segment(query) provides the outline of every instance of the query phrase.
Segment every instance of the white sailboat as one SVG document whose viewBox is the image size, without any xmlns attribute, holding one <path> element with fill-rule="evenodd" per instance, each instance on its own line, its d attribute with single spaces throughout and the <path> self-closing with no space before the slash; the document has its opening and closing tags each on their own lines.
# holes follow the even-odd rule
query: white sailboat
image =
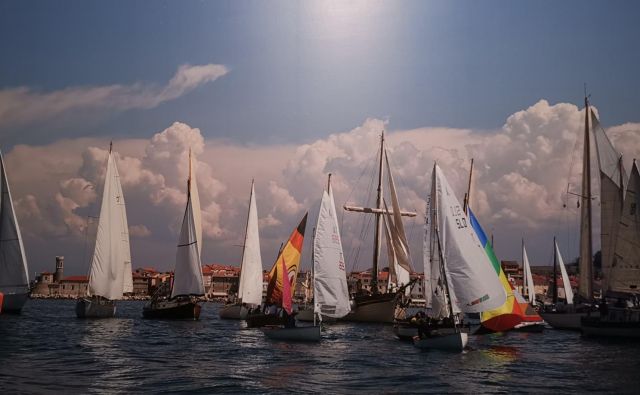
<svg viewBox="0 0 640 395">
<path fill-rule="evenodd" d="M 222 307 L 219 312 L 220 318 L 231 319 L 246 319 L 248 310 L 251 306 L 260 306 L 262 302 L 263 282 L 263 271 L 260 248 L 258 218 L 256 201 L 255 196 L 254 182 L 252 181 L 245 237 L 243 248 L 243 252 L 239 282 L 237 301 L 228 304 Z"/>
<path fill-rule="evenodd" d="M 536 305 L 535 292 L 535 287 L 532 274 L 530 265 L 525 245 L 523 239 L 522 244 L 522 248 L 523 270 L 524 274 L 523 291 L 523 295 L 530 304 L 534 306 Z"/>
<path fill-rule="evenodd" d="M 114 301 L 122 298 L 124 292 L 132 292 L 132 282 L 131 259 L 125 201 L 115 160 L 112 150 L 112 144 L 110 144 L 101 206 L 94 252 L 91 263 L 87 296 L 79 300 L 76 305 L 76 315 L 80 318 L 104 318 L 113 317 L 116 309 Z"/>
<path fill-rule="evenodd" d="M 427 218 L 428 244 L 428 255 L 430 264 L 431 292 L 431 309 L 429 313 L 430 323 L 414 341 L 416 347 L 428 349 L 440 349 L 460 351 L 466 346 L 468 335 L 460 327 L 460 313 L 475 313 L 496 308 L 502 305 L 507 298 L 493 267 L 468 219 L 466 214 L 441 170 L 436 163 L 433 170 L 430 203 Z"/>
<path fill-rule="evenodd" d="M 395 262 L 407 271 L 411 271 L 408 245 L 402 222 L 401 216 L 415 217 L 417 213 L 401 211 L 399 206 L 389 162 L 384 144 L 384 134 L 382 132 L 379 156 L 378 171 L 378 182 L 376 204 L 376 208 L 365 208 L 345 205 L 344 209 L 348 211 L 375 214 L 375 227 L 373 261 L 369 293 L 357 294 L 352 301 L 352 311 L 343 319 L 347 321 L 393 323 L 395 318 L 397 302 L 401 297 L 396 291 L 390 292 L 380 292 L 378 281 L 378 272 L 383 229 L 383 217 L 387 220 L 392 236 L 391 244 L 395 255 Z M 385 158 L 388 176 L 389 192 L 391 197 L 393 213 L 384 207 L 383 179 Z M 399 286 L 409 284 L 395 284 Z M 388 264 L 393 266 L 393 261 Z"/>
<path fill-rule="evenodd" d="M 27 262 L 20 230 L 14 209 L 5 166 L 1 151 L 0 154 L 0 268 L 0 293 L 4 295 L 0 307 L 0 311 L 7 313 L 19 313 L 29 297 L 29 279 Z"/>
<path fill-rule="evenodd" d="M 143 317 L 148 318 L 171 319 L 198 319 L 202 308 L 198 303 L 197 298 L 205 294 L 202 272 L 198 234 L 196 224 L 200 217 L 200 212 L 195 212 L 193 203 L 197 198 L 197 190 L 194 182 L 192 187 L 191 159 L 189 177 L 187 184 L 187 202 L 177 248 L 173 280 L 170 293 L 168 297 L 158 293 L 153 296 L 149 304 L 143 308 Z"/>
</svg>

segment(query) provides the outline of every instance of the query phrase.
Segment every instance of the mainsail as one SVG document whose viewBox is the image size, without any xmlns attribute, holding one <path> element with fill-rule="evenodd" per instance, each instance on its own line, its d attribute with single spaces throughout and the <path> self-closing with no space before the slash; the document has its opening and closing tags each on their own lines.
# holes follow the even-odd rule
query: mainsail
<svg viewBox="0 0 640 395">
<path fill-rule="evenodd" d="M 108 156 L 106 173 L 94 252 L 92 259 L 89 280 L 88 294 L 100 296 L 112 300 L 121 298 L 126 289 L 129 289 L 129 281 L 127 276 L 131 276 L 131 259 L 124 198 L 118 172 L 113 154 L 110 148 Z"/>
<path fill-rule="evenodd" d="M 290 291 L 292 295 L 295 291 L 295 287 L 299 270 L 301 256 L 307 217 L 307 212 L 304 217 L 296 229 L 295 228 L 286 244 L 280 252 L 277 259 L 269 273 L 269 280 L 266 298 L 266 303 L 271 304 L 280 305 L 282 301 L 283 284 L 282 279 L 282 275 L 278 273 L 282 270 L 282 261 L 286 262 L 285 268 L 291 283 Z"/>
<path fill-rule="evenodd" d="M 526 289 L 526 294 L 529 302 L 534 306 L 536 305 L 535 292 L 535 286 L 533 280 L 531 269 L 526 250 L 523 240 L 522 246 L 523 266 L 523 270 L 525 275 L 524 280 L 523 292 L 524 294 Z"/>
<path fill-rule="evenodd" d="M 573 299 L 574 297 L 572 288 L 566 269 L 565 265 L 558 246 L 556 241 L 554 240 L 555 251 L 554 252 L 556 255 L 556 261 L 560 268 L 562 281 L 563 283 L 563 287 L 565 294 L 567 304 L 573 304 Z"/>
<path fill-rule="evenodd" d="M 505 302 L 506 296 L 491 264 L 476 234 L 469 224 L 468 219 L 448 182 L 437 165 L 434 165 L 432 182 L 435 186 L 435 203 L 432 196 L 432 204 L 436 205 L 432 213 L 436 222 L 436 235 L 442 251 L 441 256 L 445 282 L 445 286 L 453 312 L 480 312 L 496 308 Z"/>
<path fill-rule="evenodd" d="M 336 318 L 341 318 L 350 312 L 349 294 L 346 276 L 345 264 L 332 189 L 330 185 L 328 193 L 324 191 L 320 206 L 316 228 L 313 251 L 314 267 L 313 271 L 314 281 L 314 313 Z"/>
<path fill-rule="evenodd" d="M 622 156 L 613 146 L 599 122 L 595 114 L 591 112 L 592 128 L 596 145 L 600 175 L 601 234 L 601 259 L 604 278 L 603 290 L 607 291 L 610 270 L 613 260 L 617 232 L 623 205 L 624 189 L 623 182 L 627 179 L 622 162 Z"/>
<path fill-rule="evenodd" d="M 610 271 L 609 287 L 610 291 L 630 293 L 636 294 L 640 292 L 640 175 L 637 164 L 634 159 L 625 196 L 621 218 L 619 224 L 612 267 Z"/>
<path fill-rule="evenodd" d="M 243 251 L 239 284 L 238 296 L 242 303 L 257 305 L 262 303 L 263 274 L 259 236 L 259 227 L 254 185 L 253 180 L 252 182 L 247 223 Z"/>
<path fill-rule="evenodd" d="M 408 284 L 410 281 L 410 272 L 405 269 L 400 263 L 401 258 L 398 256 L 403 254 L 402 252 L 398 253 L 398 247 L 396 247 L 394 241 L 399 242 L 399 237 L 393 223 L 393 219 L 387 215 L 383 215 L 383 223 L 385 231 L 385 238 L 387 242 L 387 250 L 389 270 L 388 287 L 387 292 L 392 292 L 394 288 Z M 407 297 L 411 290 L 408 287 L 404 290 Z M 386 204 L 385 205 L 385 209 L 387 209 Z"/>
<path fill-rule="evenodd" d="M 202 231 L 201 208 L 196 178 L 196 163 L 198 162 L 193 159 L 190 148 L 189 153 L 189 191 L 191 198 L 191 202 L 193 209 L 193 218 L 198 249 L 198 253 L 201 258 L 202 244 Z"/>
<path fill-rule="evenodd" d="M 29 280 L 27 262 L 20 230 L 14 209 L 5 167 L 1 151 L 0 154 L 0 191 L 1 195 L 0 200 L 0 291 L 6 294 L 23 293 L 28 293 L 29 289 Z"/>
<path fill-rule="evenodd" d="M 172 290 L 171 291 L 171 298 L 190 295 L 199 296 L 204 295 L 204 288 L 201 263 L 196 232 L 194 217 L 194 211 L 190 194 L 188 192 L 187 203 L 182 223 L 181 231 L 177 247 L 176 260 Z"/>
</svg>

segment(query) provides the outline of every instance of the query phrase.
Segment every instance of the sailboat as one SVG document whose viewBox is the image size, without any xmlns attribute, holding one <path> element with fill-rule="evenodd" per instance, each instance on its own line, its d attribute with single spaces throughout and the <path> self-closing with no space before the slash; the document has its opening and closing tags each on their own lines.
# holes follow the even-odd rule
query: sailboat
<svg viewBox="0 0 640 395">
<path fill-rule="evenodd" d="M 339 319 L 348 314 L 351 310 L 344 257 L 331 181 L 331 175 L 329 173 L 327 189 L 323 194 L 317 219 L 313 244 L 313 268 L 312 272 L 313 292 L 313 309 L 300 311 L 296 317 L 297 321 L 322 321 Z"/>
<path fill-rule="evenodd" d="M 522 250 L 523 272 L 523 290 L 522 295 L 526 298 L 527 302 L 534 306 L 537 304 L 535 296 L 535 287 L 534 283 L 531 269 L 530 264 L 526 250 L 524 239 L 522 241 Z"/>
<path fill-rule="evenodd" d="M 286 244 L 281 249 L 276 260 L 269 273 L 269 279 L 265 303 L 265 311 L 268 308 L 274 310 L 282 306 L 285 289 L 288 286 L 287 290 L 293 295 L 295 291 L 295 286 L 299 270 L 307 218 L 308 213 L 305 213 L 304 217 L 291 234 Z M 266 313 L 253 311 L 246 316 L 247 327 L 261 327 L 267 325 L 277 325 L 285 323 L 283 318 L 274 311 L 267 311 Z M 285 277 L 290 281 L 284 281 Z M 286 276 L 282 273 L 286 272 Z"/>
<path fill-rule="evenodd" d="M 506 295 L 479 238 L 470 225 L 470 221 L 438 165 L 434 164 L 426 230 L 429 234 L 425 238 L 429 244 L 425 246 L 430 264 L 429 284 L 431 309 L 428 313 L 430 319 L 418 338 L 414 338 L 414 345 L 419 348 L 462 351 L 467 344 L 468 335 L 461 327 L 460 313 L 476 313 L 497 308 L 506 301 Z"/>
<path fill-rule="evenodd" d="M 252 181 L 244 244 L 239 283 L 237 299 L 234 303 L 227 304 L 221 308 L 219 314 L 220 318 L 231 319 L 246 319 L 249 307 L 260 306 L 262 302 L 263 280 L 263 273 L 260 249 L 259 233 L 257 209 L 255 195 L 254 182 Z"/>
<path fill-rule="evenodd" d="M 616 235 L 613 258 L 608 274 L 607 301 L 603 300 L 599 317 L 583 317 L 581 321 L 582 334 L 589 336 L 597 336 L 631 338 L 640 338 L 640 304 L 637 297 L 640 292 L 640 172 L 634 159 Z M 609 307 L 608 300 L 616 300 Z"/>
<path fill-rule="evenodd" d="M 27 262 L 20 230 L 14 209 L 5 166 L 1 151 L 0 154 L 0 258 L 0 294 L 4 295 L 0 306 L 0 310 L 5 313 L 19 313 L 29 297 L 29 280 Z"/>
<path fill-rule="evenodd" d="M 408 284 L 396 284 L 401 292 L 395 291 L 380 292 L 378 281 L 378 272 L 381 246 L 383 218 L 388 221 L 388 225 L 393 234 L 390 244 L 395 255 L 395 262 L 410 273 L 411 269 L 408 245 L 401 216 L 415 217 L 417 213 L 401 211 L 398 200 L 387 154 L 384 143 L 384 131 L 381 135 L 378 168 L 378 180 L 376 204 L 376 208 L 367 208 L 345 205 L 344 209 L 348 211 L 375 214 L 375 227 L 373 260 L 370 285 L 371 293 L 356 294 L 352 301 L 352 311 L 342 319 L 346 321 L 393 323 L 395 318 L 397 303 L 406 289 Z M 388 175 L 389 191 L 392 204 L 392 212 L 385 208 L 383 189 L 383 165 L 385 161 Z"/>
<path fill-rule="evenodd" d="M 595 115 L 590 108 L 588 98 L 585 96 L 585 122 L 582 173 L 582 183 L 580 196 L 580 250 L 578 296 L 575 304 L 559 308 L 555 306 L 547 307 L 541 313 L 542 317 L 553 327 L 557 329 L 576 329 L 577 320 L 588 315 L 597 315 L 594 302 L 593 288 L 592 207 L 591 174 L 591 131 L 596 136 L 595 140 L 599 158 L 601 186 L 601 237 L 603 268 L 605 277 L 613 259 L 612 250 L 615 239 L 615 233 L 614 228 L 620 217 L 620 208 L 622 203 L 624 170 L 621 155 L 617 153 L 601 128 Z M 551 314 L 573 314 L 563 319 L 558 316 L 547 318 Z"/>
<path fill-rule="evenodd" d="M 76 314 L 78 318 L 103 318 L 114 317 L 116 308 L 114 301 L 121 298 L 125 292 L 132 292 L 132 280 L 131 259 L 128 228 L 125 202 L 114 155 L 110 144 L 101 206 L 94 252 L 92 257 L 87 295 L 79 300 L 76 305 Z"/>
<path fill-rule="evenodd" d="M 174 274 L 169 296 L 163 294 L 164 289 L 161 287 L 152 298 L 149 304 L 143 307 L 143 318 L 169 319 L 199 319 L 201 308 L 197 299 L 205 294 L 203 281 L 197 225 L 201 213 L 194 210 L 194 201 L 198 201 L 196 185 L 192 176 L 190 158 L 189 171 L 189 177 L 187 181 L 187 201 L 177 248 Z"/>
</svg>

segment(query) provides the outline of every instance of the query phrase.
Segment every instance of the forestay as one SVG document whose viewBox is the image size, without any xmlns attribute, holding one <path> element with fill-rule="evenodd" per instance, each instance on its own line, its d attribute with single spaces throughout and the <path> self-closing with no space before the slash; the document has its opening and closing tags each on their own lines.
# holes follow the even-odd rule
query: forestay
<svg viewBox="0 0 640 395">
<path fill-rule="evenodd" d="M 7 294 L 14 293 L 27 293 L 29 290 L 29 281 L 27 265 L 22 238 L 12 201 L 11 195 L 6 172 L 1 152 L 0 153 L 0 191 L 1 195 L 0 202 L 0 291 Z"/>
<path fill-rule="evenodd" d="M 252 183 L 247 223 L 239 284 L 238 296 L 242 303 L 257 305 L 262 304 L 263 278 L 263 272 L 260 248 L 259 229 L 257 209 L 254 185 L 252 181 Z"/>
<path fill-rule="evenodd" d="M 329 185 L 329 192 L 323 192 L 316 228 L 313 251 L 314 267 L 314 294 L 315 300 L 314 313 L 336 318 L 340 318 L 350 313 L 350 306 L 343 251 L 332 190 Z"/>
</svg>

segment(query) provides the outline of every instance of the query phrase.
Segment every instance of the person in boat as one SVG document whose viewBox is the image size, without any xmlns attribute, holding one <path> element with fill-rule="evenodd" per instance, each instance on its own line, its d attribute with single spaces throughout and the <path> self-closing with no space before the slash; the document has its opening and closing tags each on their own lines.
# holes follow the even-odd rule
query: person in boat
<svg viewBox="0 0 640 395">
<path fill-rule="evenodd" d="M 268 315 L 277 315 L 278 313 L 278 306 L 274 304 L 272 304 L 268 306 L 265 314 Z"/>
</svg>

